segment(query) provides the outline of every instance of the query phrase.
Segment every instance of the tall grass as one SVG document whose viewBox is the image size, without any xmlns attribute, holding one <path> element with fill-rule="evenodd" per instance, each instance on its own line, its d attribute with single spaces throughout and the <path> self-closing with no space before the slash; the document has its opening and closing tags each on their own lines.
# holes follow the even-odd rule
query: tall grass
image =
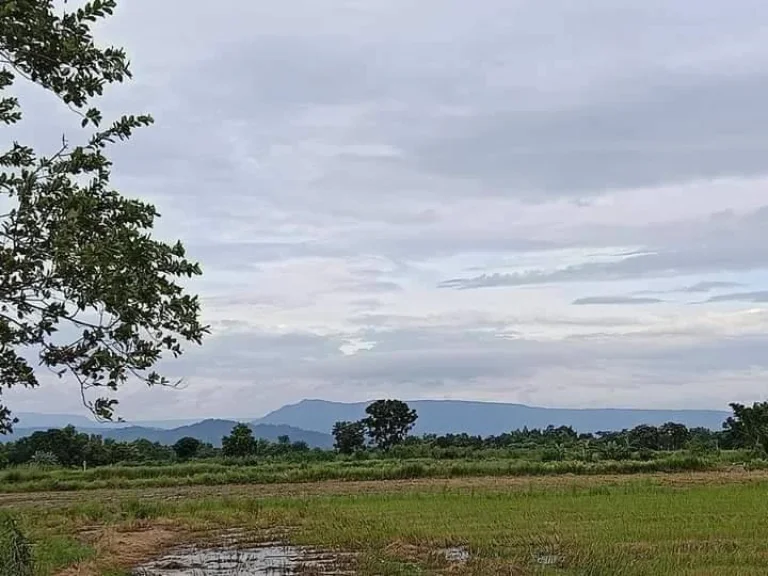
<svg viewBox="0 0 768 576">
<path fill-rule="evenodd" d="M 552 462 L 500 459 L 474 460 L 445 460 L 423 459 L 397 460 L 348 460 L 313 463 L 270 463 L 248 466 L 235 466 L 219 463 L 194 463 L 163 466 L 116 466 L 96 468 L 91 470 L 18 468 L 0 473 L 0 492 L 86 490 L 91 489 L 142 488 L 201 485 L 296 483 L 324 481 L 356 481 L 483 476 L 534 476 L 568 474 L 582 475 L 715 470 L 723 466 L 722 462 L 704 457 L 674 455 L 668 457 L 645 461 L 606 461 L 594 462 L 574 461 Z"/>
<path fill-rule="evenodd" d="M 9 514 L 0 511 L 0 576 L 32 576 L 34 568 L 30 543 L 21 531 L 15 519 Z"/>
</svg>

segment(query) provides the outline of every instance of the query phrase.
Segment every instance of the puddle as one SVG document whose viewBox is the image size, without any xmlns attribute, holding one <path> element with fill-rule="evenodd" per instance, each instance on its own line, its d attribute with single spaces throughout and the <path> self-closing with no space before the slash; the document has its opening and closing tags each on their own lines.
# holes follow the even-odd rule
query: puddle
<svg viewBox="0 0 768 576">
<path fill-rule="evenodd" d="M 290 576 L 302 573 L 310 573 L 314 576 L 346 576 L 354 573 L 340 568 L 340 562 L 344 556 L 321 553 L 310 549 L 276 544 L 267 544 L 254 547 L 244 548 L 229 546 L 206 548 L 191 547 L 181 548 L 159 559 L 136 568 L 132 574 L 136 576 Z"/>
<path fill-rule="evenodd" d="M 561 555 L 553 554 L 539 554 L 534 556 L 535 560 L 538 564 L 548 566 L 553 566 L 561 564 L 565 560 Z"/>
<path fill-rule="evenodd" d="M 468 550 L 464 547 L 453 547 L 442 549 L 441 548 L 440 553 L 448 562 L 455 563 L 462 563 L 467 562 L 470 558 L 470 554 Z"/>
</svg>

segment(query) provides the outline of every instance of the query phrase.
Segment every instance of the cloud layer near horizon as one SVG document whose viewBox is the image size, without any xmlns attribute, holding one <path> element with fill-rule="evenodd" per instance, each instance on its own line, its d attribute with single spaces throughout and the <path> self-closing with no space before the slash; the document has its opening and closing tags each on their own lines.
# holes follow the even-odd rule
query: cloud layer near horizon
<svg viewBox="0 0 768 576">
<path fill-rule="evenodd" d="M 206 277 L 195 284 L 214 332 L 205 346 L 166 368 L 189 384 L 181 391 L 127 389 L 122 409 L 127 417 L 255 416 L 304 396 L 356 401 L 381 396 L 485 399 L 565 406 L 724 407 L 728 402 L 763 399 L 766 390 L 768 229 L 768 31 L 760 25 L 768 16 L 766 3 L 747 0 L 735 9 L 714 1 L 669 3 L 658 0 L 619 7 L 607 0 L 536 2 L 490 0 L 473 6 L 457 0 L 260 3 L 134 0 L 121 2 L 114 18 L 99 30 L 101 40 L 127 47 L 136 80 L 111 90 L 103 102 L 106 113 L 152 112 L 158 123 L 114 150 L 116 184 L 123 193 L 153 200 L 163 215 L 159 234 L 183 241 L 204 267 Z M 62 131 L 76 131 L 77 120 L 34 89 L 20 93 L 26 114 L 20 137 L 46 148 L 59 142 Z M 79 411 L 72 384 L 56 382 L 39 391 L 8 394 L 16 411 Z"/>
</svg>

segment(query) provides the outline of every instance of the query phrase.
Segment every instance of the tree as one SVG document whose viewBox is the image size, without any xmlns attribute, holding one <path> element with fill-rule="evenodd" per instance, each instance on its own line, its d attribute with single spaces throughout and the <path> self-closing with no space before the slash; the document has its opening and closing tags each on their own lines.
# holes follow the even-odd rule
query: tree
<svg viewBox="0 0 768 576">
<path fill-rule="evenodd" d="M 371 439 L 380 449 L 387 450 L 393 446 L 401 443 L 413 427 L 417 419 L 417 414 L 415 410 L 410 409 L 406 403 L 399 400 L 377 400 L 366 408 L 367 417 L 364 422 L 368 430 L 368 434 Z"/>
<path fill-rule="evenodd" d="M 655 451 L 659 449 L 660 439 L 659 429 L 657 427 L 649 425 L 639 425 L 628 432 L 628 441 L 631 446 L 636 449 L 642 449 Z"/>
<path fill-rule="evenodd" d="M 674 451 L 682 449 L 687 444 L 691 437 L 691 435 L 687 427 L 683 424 L 668 422 L 659 427 L 660 444 L 662 449 Z"/>
<path fill-rule="evenodd" d="M 182 460 L 186 460 L 196 457 L 202 445 L 202 442 L 196 438 L 190 437 L 184 437 L 180 439 L 173 445 L 173 449 L 177 457 Z"/>
<path fill-rule="evenodd" d="M 768 452 L 768 402 L 756 403 L 749 407 L 736 403 L 729 404 L 733 411 L 733 416 L 727 418 L 723 427 L 737 444 L 743 447 L 760 450 L 764 453 Z"/>
<path fill-rule="evenodd" d="M 257 450 L 257 443 L 253 435 L 253 432 L 249 426 L 242 423 L 237 423 L 233 428 L 229 436 L 224 436 L 222 440 L 222 451 L 224 456 L 231 457 L 244 457 L 255 454 Z"/>
<path fill-rule="evenodd" d="M 334 424 L 332 431 L 335 440 L 334 446 L 337 451 L 342 454 L 352 454 L 365 449 L 365 443 L 366 427 L 363 421 L 350 422 L 346 421 L 339 421 Z"/>
<path fill-rule="evenodd" d="M 41 383 L 32 367 L 35 361 L 61 377 L 68 375 L 80 383 L 85 403 L 99 419 L 111 419 L 117 402 L 113 393 L 132 376 L 152 386 L 173 384 L 152 369 L 164 354 L 181 355 L 183 342 L 200 343 L 208 328 L 200 323 L 198 298 L 186 294 L 176 279 L 200 275 L 200 266 L 186 259 L 184 246 L 154 240 L 150 233 L 158 213 L 153 205 L 125 197 L 110 187 L 111 162 L 104 153 L 110 144 L 130 138 L 134 130 L 152 123 L 150 115 L 123 116 L 102 128 L 102 113 L 90 103 L 106 86 L 132 77 L 124 50 L 95 45 L 90 27 L 114 11 L 116 0 L 93 0 L 76 10 L 60 12 L 52 0 L 17 0 L 0 2 L 0 123 L 10 126 L 22 120 L 19 100 L 8 92 L 18 80 L 34 83 L 56 95 L 78 118 L 82 129 L 92 130 L 90 138 L 74 146 L 64 136 L 52 154 L 44 155 L 17 141 L 0 150 L 0 390 L 16 386 L 36 387 Z M 0 432 L 8 432 L 15 421 L 8 407 L 0 404 Z M 85 392 L 93 387 L 101 391 L 94 400 Z"/>
</svg>

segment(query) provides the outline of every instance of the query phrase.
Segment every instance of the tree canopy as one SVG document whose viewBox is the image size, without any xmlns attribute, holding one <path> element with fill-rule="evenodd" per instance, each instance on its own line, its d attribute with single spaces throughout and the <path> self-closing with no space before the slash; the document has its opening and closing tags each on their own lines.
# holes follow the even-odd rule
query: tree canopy
<svg viewBox="0 0 768 576">
<path fill-rule="evenodd" d="M 344 421 L 340 421 L 335 423 L 332 430 L 332 434 L 334 438 L 334 446 L 339 453 L 344 454 L 352 454 L 365 449 L 365 443 L 366 427 L 364 422 L 360 421 L 354 422 Z"/>
<path fill-rule="evenodd" d="M 91 102 L 109 85 L 131 78 L 129 63 L 123 49 L 97 47 L 90 31 L 95 22 L 112 14 L 116 6 L 115 0 L 94 0 L 75 10 L 55 10 L 52 0 L 11 0 L 0 3 L 0 123 L 7 127 L 23 120 L 19 99 L 11 92 L 17 82 L 31 82 L 55 94 L 81 125 L 72 127 L 80 134 L 89 133 L 80 144 L 72 144 L 65 136 L 45 153 L 15 140 L 0 148 L 0 390 L 16 386 L 37 387 L 40 383 L 35 364 L 50 369 L 56 376 L 74 378 L 80 384 L 84 401 L 99 418 L 111 419 L 116 403 L 114 392 L 132 376 L 150 385 L 167 385 L 172 383 L 154 370 L 163 355 L 180 356 L 183 342 L 200 343 L 207 329 L 200 321 L 198 297 L 187 294 L 177 279 L 200 275 L 199 265 L 186 259 L 182 243 L 169 244 L 153 239 L 151 232 L 158 213 L 154 205 L 124 196 L 110 186 L 112 164 L 105 153 L 110 144 L 130 138 L 135 129 L 152 124 L 150 115 L 126 115 L 105 125 L 100 110 Z M 10 430 L 14 421 L 8 407 L 0 403 L 0 433 Z M 93 400 L 86 392 L 93 387 L 102 391 Z"/>
<path fill-rule="evenodd" d="M 252 429 L 246 424 L 242 423 L 238 423 L 233 428 L 230 435 L 222 437 L 222 451 L 224 456 L 231 457 L 244 457 L 254 455 L 257 450 L 257 441 L 254 437 Z"/>
<path fill-rule="evenodd" d="M 402 442 L 413 427 L 417 419 L 417 413 L 401 400 L 383 399 L 371 403 L 366 409 L 367 417 L 363 421 L 367 428 L 371 440 L 380 448 L 385 450 Z"/>
</svg>

